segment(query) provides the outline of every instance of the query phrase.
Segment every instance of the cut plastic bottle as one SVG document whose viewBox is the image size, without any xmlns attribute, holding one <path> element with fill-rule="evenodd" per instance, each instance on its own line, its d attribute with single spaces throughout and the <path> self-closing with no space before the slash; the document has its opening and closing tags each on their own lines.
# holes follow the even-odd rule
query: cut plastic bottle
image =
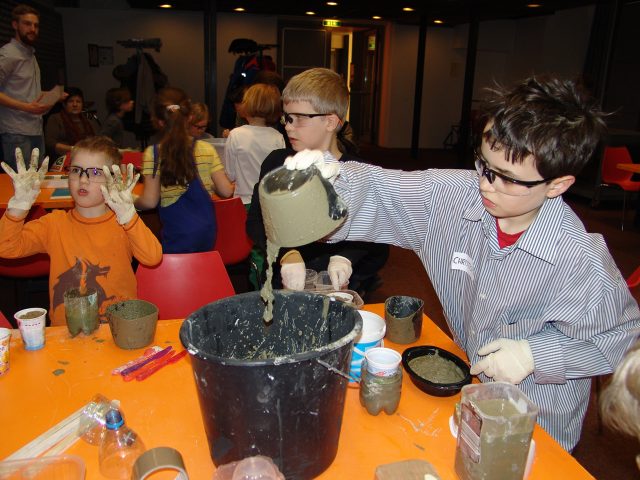
<svg viewBox="0 0 640 480">
<path fill-rule="evenodd" d="M 126 426 L 122 417 L 121 412 L 117 409 L 113 408 L 107 412 L 105 425 L 106 429 L 101 441 L 99 451 L 99 462 L 101 474 L 108 478 L 119 479 L 130 479 L 133 465 L 139 456 L 146 450 L 144 444 L 139 436 L 132 430 Z"/>
</svg>

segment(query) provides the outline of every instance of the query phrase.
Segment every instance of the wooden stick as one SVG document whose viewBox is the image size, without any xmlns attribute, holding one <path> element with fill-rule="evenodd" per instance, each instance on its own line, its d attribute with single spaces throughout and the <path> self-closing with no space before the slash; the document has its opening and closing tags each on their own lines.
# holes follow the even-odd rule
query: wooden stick
<svg viewBox="0 0 640 480">
<path fill-rule="evenodd" d="M 80 437 L 77 434 L 77 432 L 68 435 L 44 453 L 43 457 L 46 457 L 58 455 L 64 452 L 79 440 Z"/>
<path fill-rule="evenodd" d="M 37 457 L 55 445 L 66 437 L 71 434 L 76 434 L 79 426 L 79 420 L 86 405 L 75 412 L 18 450 L 3 460 L 12 460 Z"/>
</svg>

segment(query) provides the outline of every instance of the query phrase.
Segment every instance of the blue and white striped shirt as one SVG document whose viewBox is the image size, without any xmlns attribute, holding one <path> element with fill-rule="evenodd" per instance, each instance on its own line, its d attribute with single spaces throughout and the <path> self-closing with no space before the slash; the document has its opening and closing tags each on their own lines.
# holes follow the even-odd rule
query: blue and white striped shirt
<svg viewBox="0 0 640 480">
<path fill-rule="evenodd" d="M 617 366 L 625 352 L 640 332 L 640 312 L 609 252 L 601 235 L 587 233 L 581 221 L 560 197 L 546 200 L 534 221 L 514 245 L 499 249 L 495 218 L 484 209 L 479 193 L 478 178 L 476 172 L 459 170 L 395 171 L 353 162 L 342 163 L 335 187 L 348 206 L 350 215 L 331 240 L 358 240 L 388 243 L 415 251 L 423 263 L 441 302 L 455 341 L 465 350 L 472 364 L 480 359 L 476 352 L 484 345 L 499 338 L 528 339 L 534 357 L 535 371 L 518 386 L 540 409 L 538 421 L 565 449 L 572 450 L 578 440 L 590 393 L 591 376 L 609 373 Z M 481 381 L 490 380 L 481 374 Z"/>
</svg>

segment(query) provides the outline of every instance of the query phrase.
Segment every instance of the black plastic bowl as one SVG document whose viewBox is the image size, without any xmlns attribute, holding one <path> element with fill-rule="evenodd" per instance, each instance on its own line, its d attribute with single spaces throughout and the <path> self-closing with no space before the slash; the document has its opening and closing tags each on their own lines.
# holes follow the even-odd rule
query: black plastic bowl
<svg viewBox="0 0 640 480">
<path fill-rule="evenodd" d="M 471 383 L 471 378 L 469 366 L 459 357 L 448 351 L 438 347 L 432 346 L 414 346 L 403 351 L 402 358 L 402 363 L 405 370 L 409 375 L 413 383 L 421 390 L 429 395 L 442 397 L 451 396 L 459 392 L 463 386 Z M 432 355 L 437 353 L 442 357 L 453 362 L 461 369 L 465 376 L 463 380 L 455 383 L 434 383 L 420 376 L 409 366 L 409 362 L 414 359 L 426 355 Z"/>
</svg>

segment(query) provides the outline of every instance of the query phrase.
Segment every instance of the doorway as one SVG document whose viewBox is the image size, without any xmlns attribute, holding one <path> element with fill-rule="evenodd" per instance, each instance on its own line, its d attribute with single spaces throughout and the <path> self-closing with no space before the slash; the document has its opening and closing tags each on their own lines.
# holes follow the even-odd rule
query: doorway
<svg viewBox="0 0 640 480">
<path fill-rule="evenodd" d="M 381 43 L 384 27 L 375 25 L 345 25 L 335 28 L 322 27 L 315 22 L 291 22 L 281 21 L 278 25 L 279 44 L 277 68 L 286 82 L 294 75 L 309 68 L 318 67 L 330 68 L 342 76 L 350 92 L 350 103 L 347 117 L 357 142 L 361 144 L 373 144 L 377 143 L 380 85 Z"/>
</svg>

